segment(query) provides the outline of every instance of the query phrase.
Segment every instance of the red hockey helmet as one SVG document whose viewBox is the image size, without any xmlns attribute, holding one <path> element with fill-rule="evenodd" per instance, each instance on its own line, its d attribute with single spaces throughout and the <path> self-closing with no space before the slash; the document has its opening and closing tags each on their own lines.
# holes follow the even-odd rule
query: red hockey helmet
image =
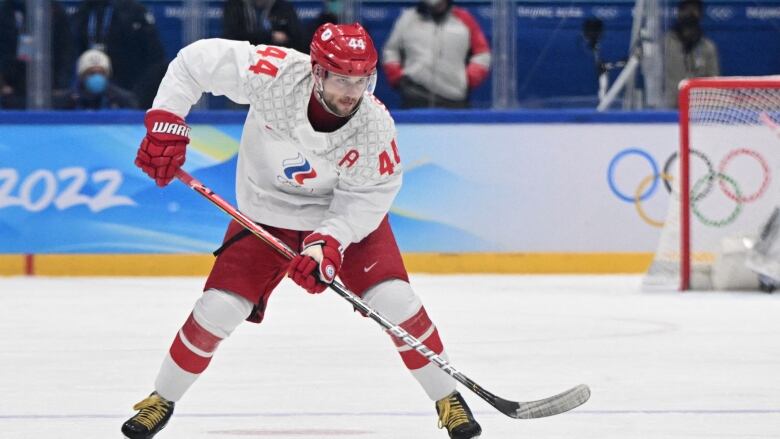
<svg viewBox="0 0 780 439">
<path fill-rule="evenodd" d="M 310 46 L 310 54 L 312 63 L 320 66 L 330 72 L 347 76 L 367 76 L 375 74 L 378 57 L 377 51 L 371 38 L 364 28 L 359 23 L 349 24 L 340 24 L 325 23 L 315 31 Z"/>
</svg>

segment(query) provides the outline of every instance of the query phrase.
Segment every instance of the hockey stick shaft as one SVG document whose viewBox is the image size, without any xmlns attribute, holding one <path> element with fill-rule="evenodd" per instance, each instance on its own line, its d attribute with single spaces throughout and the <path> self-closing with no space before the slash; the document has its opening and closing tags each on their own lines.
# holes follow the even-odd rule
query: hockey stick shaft
<svg viewBox="0 0 780 439">
<path fill-rule="evenodd" d="M 503 413 L 513 418 L 531 418 L 554 415 L 571 409 L 585 402 L 589 398 L 590 392 L 587 386 L 580 385 L 561 394 L 544 400 L 525 403 L 517 403 L 500 398 L 483 388 L 459 371 L 447 361 L 401 327 L 391 322 L 340 283 L 335 281 L 328 286 L 364 315 L 377 323 L 393 336 L 398 338 L 425 358 Z M 269 245 L 289 260 L 298 255 L 293 249 L 257 224 L 184 170 L 180 169 L 176 174 L 177 178 L 211 202 L 249 231 Z"/>
</svg>

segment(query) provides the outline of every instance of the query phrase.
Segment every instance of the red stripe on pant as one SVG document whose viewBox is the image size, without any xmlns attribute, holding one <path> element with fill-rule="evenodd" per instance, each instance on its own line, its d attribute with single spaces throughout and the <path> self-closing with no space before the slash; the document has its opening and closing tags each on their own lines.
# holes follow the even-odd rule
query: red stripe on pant
<svg viewBox="0 0 780 439">
<path fill-rule="evenodd" d="M 400 352 L 401 358 L 408 369 L 413 370 L 419 369 L 427 365 L 430 362 L 416 350 L 407 350 L 409 351 Z M 419 340 L 422 342 L 430 349 L 439 355 L 443 352 L 443 344 L 439 336 L 437 328 L 433 332 L 429 337 L 424 340 Z"/>
<path fill-rule="evenodd" d="M 192 314 L 190 314 L 181 331 L 191 345 L 200 350 L 209 353 L 214 352 L 219 344 L 222 340 L 221 338 L 209 332 L 197 322 Z"/>
<path fill-rule="evenodd" d="M 431 350 L 440 355 L 443 351 L 443 344 L 439 336 L 438 331 L 428 316 L 423 306 L 419 311 L 400 325 L 403 329 L 423 343 Z M 407 368 L 411 370 L 419 369 L 430 363 L 424 356 L 414 349 L 398 352 Z M 396 346 L 400 348 L 407 346 L 401 339 L 393 336 L 393 340 Z M 431 329 L 434 329 L 429 336 L 423 339 L 423 335 Z"/>
<path fill-rule="evenodd" d="M 425 308 L 421 306 L 417 313 L 405 321 L 400 324 L 401 327 L 414 337 L 419 339 L 433 324 L 427 314 Z M 400 339 L 396 337 L 393 337 L 393 341 L 397 347 L 405 346 L 405 343 Z"/>
<path fill-rule="evenodd" d="M 187 320 L 171 345 L 169 352 L 175 363 L 185 371 L 195 374 L 199 374 L 203 372 L 211 361 L 211 356 L 207 357 L 202 356 L 192 351 L 182 340 L 183 335 L 190 345 L 203 352 L 211 354 L 215 351 L 222 339 L 209 332 L 198 323 L 191 314 Z"/>
</svg>

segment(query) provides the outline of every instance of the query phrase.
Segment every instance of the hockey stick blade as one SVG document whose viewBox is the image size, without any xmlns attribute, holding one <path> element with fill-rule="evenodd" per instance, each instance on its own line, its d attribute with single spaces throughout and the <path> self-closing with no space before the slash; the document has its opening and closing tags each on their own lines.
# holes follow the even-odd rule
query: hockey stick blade
<svg viewBox="0 0 780 439">
<path fill-rule="evenodd" d="M 523 402 L 518 402 L 510 401 L 497 397 L 493 405 L 501 412 L 510 417 L 517 419 L 530 419 L 539 418 L 557 415 L 573 409 L 587 402 L 590 396 L 590 390 L 587 385 L 581 384 L 554 396 L 535 401 Z"/>
</svg>

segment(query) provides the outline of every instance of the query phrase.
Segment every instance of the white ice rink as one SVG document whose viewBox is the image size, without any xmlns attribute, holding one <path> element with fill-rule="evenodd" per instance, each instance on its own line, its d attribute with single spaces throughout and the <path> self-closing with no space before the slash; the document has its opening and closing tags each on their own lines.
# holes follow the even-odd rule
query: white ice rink
<svg viewBox="0 0 780 439">
<path fill-rule="evenodd" d="M 755 293 L 639 293 L 639 276 L 419 276 L 412 280 L 442 334 L 454 365 L 488 390 L 506 399 L 529 400 L 548 396 L 582 382 L 592 388 L 592 400 L 573 412 L 540 420 L 515 420 L 504 416 L 466 390 L 462 389 L 483 427 L 483 438 L 575 439 L 780 438 L 780 296 Z M 333 292 L 311 297 L 286 280 L 272 297 L 266 320 L 261 326 L 245 323 L 220 347 L 210 367 L 179 404 L 169 425 L 157 438 L 235 439 L 240 438 L 364 438 L 368 439 L 447 438 L 445 431 L 437 429 L 434 407 L 403 366 L 389 340 L 374 322 L 361 317 Z M 119 426 L 132 413 L 131 406 L 150 392 L 159 364 L 199 294 L 203 278 L 0 278 L 0 439 L 120 438 Z"/>
</svg>

